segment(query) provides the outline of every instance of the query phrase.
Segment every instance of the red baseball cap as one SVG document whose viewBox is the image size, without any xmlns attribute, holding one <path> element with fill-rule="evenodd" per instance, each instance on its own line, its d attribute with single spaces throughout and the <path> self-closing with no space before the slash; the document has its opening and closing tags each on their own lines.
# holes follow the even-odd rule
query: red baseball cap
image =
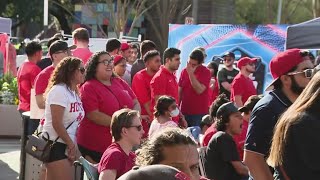
<svg viewBox="0 0 320 180">
<path fill-rule="evenodd" d="M 237 66 L 240 70 L 241 68 L 242 67 L 248 64 L 249 63 L 256 63 L 257 62 L 257 58 L 254 58 L 244 57 L 240 59 L 237 61 Z"/>
<path fill-rule="evenodd" d="M 267 90 L 271 90 L 273 89 L 273 85 L 281 76 L 286 74 L 293 68 L 302 62 L 303 62 L 303 59 L 300 53 L 300 49 L 290 49 L 283 52 L 278 53 L 277 55 L 272 58 L 269 65 L 270 71 L 274 80 L 272 82 L 266 89 Z"/>
<path fill-rule="evenodd" d="M 117 55 L 115 56 L 114 57 L 114 62 L 113 63 L 115 67 L 118 63 L 120 63 L 121 60 L 126 59 L 121 55 Z"/>
<path fill-rule="evenodd" d="M 129 44 L 127 43 L 121 43 L 121 50 L 124 51 L 130 48 Z"/>
</svg>

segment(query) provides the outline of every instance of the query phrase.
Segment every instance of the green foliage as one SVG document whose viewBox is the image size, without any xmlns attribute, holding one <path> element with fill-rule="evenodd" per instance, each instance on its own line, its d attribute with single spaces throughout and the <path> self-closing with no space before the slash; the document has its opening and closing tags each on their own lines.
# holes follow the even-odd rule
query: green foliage
<svg viewBox="0 0 320 180">
<path fill-rule="evenodd" d="M 0 104 L 13 104 L 17 105 L 18 103 L 18 87 L 17 78 L 12 76 L 11 74 L 5 74 L 4 76 L 0 77 Z"/>
</svg>

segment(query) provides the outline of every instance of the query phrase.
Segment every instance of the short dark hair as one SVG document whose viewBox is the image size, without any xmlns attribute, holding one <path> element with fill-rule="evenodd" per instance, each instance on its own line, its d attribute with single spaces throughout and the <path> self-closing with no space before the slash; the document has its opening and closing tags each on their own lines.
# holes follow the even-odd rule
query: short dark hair
<svg viewBox="0 0 320 180">
<path fill-rule="evenodd" d="M 159 97 L 154 108 L 155 112 L 154 113 L 155 117 L 158 117 L 165 114 L 166 111 L 168 110 L 169 106 L 175 102 L 175 99 L 173 97 L 165 95 L 163 95 Z"/>
<path fill-rule="evenodd" d="M 227 127 L 226 124 L 229 123 L 230 119 L 229 117 L 230 117 L 230 115 L 228 116 L 224 116 L 217 118 L 216 119 L 216 129 L 219 131 L 225 131 Z"/>
<path fill-rule="evenodd" d="M 114 38 L 110 38 L 110 40 L 109 38 L 106 44 L 106 50 L 107 52 L 111 52 L 115 50 L 116 49 L 120 49 L 121 45 L 121 43 L 118 39 Z"/>
<path fill-rule="evenodd" d="M 158 164 L 162 161 L 163 161 L 165 157 L 164 158 L 163 151 L 164 147 L 172 147 L 182 145 L 190 145 L 197 146 L 197 143 L 195 141 L 187 131 L 179 128 L 168 128 L 153 136 L 143 144 L 141 149 L 139 149 L 137 154 L 138 154 L 136 162 L 138 166 L 145 166 L 149 165 Z"/>
<path fill-rule="evenodd" d="M 179 49 L 175 48 L 171 48 L 173 47 L 169 48 L 165 49 L 165 50 L 163 54 L 163 64 L 167 63 L 166 62 L 167 57 L 168 58 L 170 59 L 174 57 L 175 55 L 179 55 L 181 52 Z"/>
<path fill-rule="evenodd" d="M 78 40 L 83 41 L 89 42 L 89 33 L 87 29 L 85 28 L 79 28 L 75 29 L 72 33 L 72 36 L 73 38 Z"/>
<path fill-rule="evenodd" d="M 35 40 L 33 40 L 27 44 L 25 48 L 25 51 L 28 57 L 29 57 L 33 56 L 36 52 L 41 51 L 42 51 L 42 47 L 39 41 Z"/>
<path fill-rule="evenodd" d="M 141 47 L 140 51 L 142 58 L 148 51 L 156 49 L 156 46 L 154 42 L 150 40 L 145 40 L 141 43 Z"/>
<path fill-rule="evenodd" d="M 189 56 L 190 59 L 193 59 L 197 61 L 199 63 L 197 64 L 202 64 L 204 61 L 204 55 L 202 51 L 198 49 L 194 49 L 196 50 L 193 50 Z"/>
<path fill-rule="evenodd" d="M 134 117 L 139 116 L 139 112 L 137 111 L 126 108 L 124 109 L 122 109 L 115 112 L 112 116 L 110 127 L 111 129 L 111 133 L 115 141 L 119 141 L 122 137 L 121 136 L 122 128 L 128 128 L 132 125 L 133 119 Z"/>
<path fill-rule="evenodd" d="M 226 103 L 230 102 L 226 95 L 226 94 L 223 93 L 219 95 L 211 105 L 209 109 L 209 113 L 212 120 L 214 120 L 214 119 L 216 116 L 217 111 L 221 105 L 225 104 Z"/>
<path fill-rule="evenodd" d="M 159 51 L 155 50 L 150 50 L 152 51 L 148 51 L 143 57 L 143 60 L 145 63 L 150 59 L 156 56 L 160 56 L 160 55 Z"/>
</svg>

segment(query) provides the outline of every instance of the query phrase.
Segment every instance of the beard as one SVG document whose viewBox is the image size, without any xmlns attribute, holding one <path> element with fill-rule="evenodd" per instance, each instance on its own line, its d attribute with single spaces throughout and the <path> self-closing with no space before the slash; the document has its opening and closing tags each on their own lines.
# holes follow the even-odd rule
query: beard
<svg viewBox="0 0 320 180">
<path fill-rule="evenodd" d="M 291 82 L 291 88 L 290 86 L 291 91 L 298 95 L 300 95 L 304 89 L 306 87 L 303 87 L 299 86 L 299 85 L 295 79 L 294 76 L 290 76 L 291 80 L 292 84 Z"/>
</svg>

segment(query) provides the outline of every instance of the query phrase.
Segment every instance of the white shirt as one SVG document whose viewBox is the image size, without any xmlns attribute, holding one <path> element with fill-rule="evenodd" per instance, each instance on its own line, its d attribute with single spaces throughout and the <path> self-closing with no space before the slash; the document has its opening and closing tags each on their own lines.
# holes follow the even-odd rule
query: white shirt
<svg viewBox="0 0 320 180">
<path fill-rule="evenodd" d="M 124 76 L 123 74 L 123 78 L 129 85 L 131 88 L 131 73 L 132 65 L 127 63 L 126 66 L 126 70 Z"/>
<path fill-rule="evenodd" d="M 47 95 L 46 99 L 45 108 L 45 120 L 42 132 L 46 132 L 50 135 L 50 140 L 54 141 L 58 136 L 52 125 L 52 116 L 50 106 L 51 104 L 58 105 L 64 107 L 63 120 L 63 124 L 66 129 L 72 122 L 72 124 L 67 130 L 67 132 L 75 144 L 76 142 L 76 133 L 79 122 L 82 120 L 85 114 L 80 98 L 75 91 L 71 91 L 65 84 L 59 84 L 53 86 Z M 57 141 L 64 143 L 60 137 Z M 45 134 L 43 134 L 45 138 L 47 138 Z"/>
<path fill-rule="evenodd" d="M 159 120 L 154 119 L 151 124 L 149 129 L 148 136 L 149 134 L 149 138 L 150 138 L 157 132 L 169 127 L 178 127 L 178 126 L 175 122 L 171 120 L 161 124 L 157 121 Z"/>
</svg>

